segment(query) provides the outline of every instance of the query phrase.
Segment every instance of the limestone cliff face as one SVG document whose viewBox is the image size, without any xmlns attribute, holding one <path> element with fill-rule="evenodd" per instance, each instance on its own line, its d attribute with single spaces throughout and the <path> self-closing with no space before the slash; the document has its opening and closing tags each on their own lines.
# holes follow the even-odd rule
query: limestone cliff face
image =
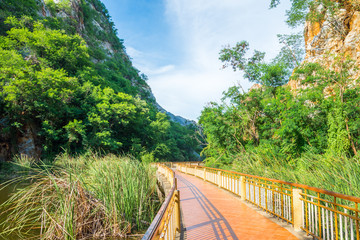
<svg viewBox="0 0 360 240">
<path fill-rule="evenodd" d="M 360 11 L 359 7 L 360 1 L 356 0 L 351 3 L 345 3 L 343 7 L 334 14 L 325 13 L 323 20 L 318 22 L 313 22 L 307 21 L 305 24 L 304 32 L 306 56 L 304 62 L 313 63 L 321 62 L 326 67 L 330 67 L 334 61 L 333 56 L 338 56 L 342 54 L 349 57 L 356 62 L 355 66 L 359 66 L 360 62 Z M 288 84 L 291 89 L 297 89 L 300 87 L 298 82 L 291 80 Z M 360 71 L 354 71 L 354 78 L 360 77 Z M 318 11 L 323 11 L 322 9 L 318 9 Z"/>
<path fill-rule="evenodd" d="M 344 54 L 351 57 L 354 61 L 360 62 L 360 12 L 353 9 L 352 7 L 348 9 L 341 9 L 333 17 L 326 13 L 324 21 L 320 22 L 306 22 L 304 34 L 305 40 L 306 56 L 305 61 L 310 62 L 316 62 L 323 59 L 327 54 L 334 55 Z"/>
<path fill-rule="evenodd" d="M 55 11 L 51 11 L 47 4 L 45 0 L 41 0 L 41 11 L 39 11 L 39 15 L 46 17 L 57 17 L 65 19 L 69 19 L 73 20 L 76 24 L 76 32 L 80 35 L 86 38 L 87 29 L 84 23 L 84 15 L 83 10 L 81 7 L 81 0 L 70 0 L 69 8 L 65 9 L 60 8 Z M 97 13 L 97 17 L 92 18 L 92 24 L 96 29 L 99 34 L 102 32 L 111 31 L 113 30 L 110 28 L 108 20 L 102 9 L 98 9 L 91 1 L 85 1 L 88 5 L 92 9 Z M 100 46 L 107 51 L 108 57 L 111 57 L 118 49 L 111 44 L 108 40 L 102 39 L 99 43 Z M 129 58 L 125 51 L 122 51 L 123 57 L 129 60 Z M 63 1 L 61 0 L 54 0 L 55 5 Z"/>
</svg>

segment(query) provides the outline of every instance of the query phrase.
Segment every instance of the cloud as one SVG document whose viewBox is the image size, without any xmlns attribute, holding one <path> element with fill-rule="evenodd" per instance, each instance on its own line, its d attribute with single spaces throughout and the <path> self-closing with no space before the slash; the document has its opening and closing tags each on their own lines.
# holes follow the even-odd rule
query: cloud
<svg viewBox="0 0 360 240">
<path fill-rule="evenodd" d="M 173 65 L 165 65 L 167 66 L 163 66 L 156 69 L 151 69 L 153 70 L 149 69 L 148 72 L 147 70 L 148 74 L 155 75 L 163 74 L 168 72 L 174 70 L 175 66 Z"/>
<path fill-rule="evenodd" d="M 140 59 L 144 57 L 144 53 L 130 46 L 127 46 L 126 49 L 127 54 L 132 57 L 136 59 Z"/>
<path fill-rule="evenodd" d="M 195 120 L 199 117 L 202 109 L 208 101 L 219 101 L 222 96 L 222 92 L 227 90 L 231 86 L 238 82 L 247 90 L 252 84 L 242 78 L 242 73 L 233 71 L 229 69 L 220 70 L 222 64 L 218 59 L 221 48 L 228 43 L 232 45 L 241 40 L 248 40 L 252 48 L 267 52 L 270 58 L 274 57 L 280 48 L 278 44 L 276 34 L 290 32 L 284 22 L 284 8 L 275 10 L 268 10 L 269 1 L 240 0 L 165 0 L 166 16 L 171 28 L 173 43 L 177 45 L 178 51 L 182 52 L 182 61 L 176 65 L 165 69 L 169 71 L 149 71 L 149 82 L 158 101 L 164 108 L 175 114 Z"/>
<path fill-rule="evenodd" d="M 275 57 L 280 47 L 275 34 L 291 32 L 284 23 L 284 9 L 289 8 L 289 3 L 281 8 L 273 10 L 268 10 L 269 0 L 163 0 L 164 6 L 164 15 L 162 19 L 167 24 L 161 24 L 158 29 L 159 33 L 146 31 L 145 25 L 141 25 L 132 35 L 136 40 L 126 47 L 128 53 L 133 59 L 134 66 L 149 77 L 149 83 L 159 104 L 170 112 L 193 120 L 197 119 L 206 103 L 220 100 L 223 92 L 238 82 L 247 90 L 252 84 L 243 79 L 241 72 L 234 72 L 230 69 L 221 70 L 222 65 L 219 59 L 219 51 L 227 44 L 234 45 L 237 41 L 246 40 L 250 43 L 251 48 L 267 52 L 268 59 Z M 149 34 L 154 38 L 147 38 Z M 170 28 L 164 30 L 164 26 Z"/>
<path fill-rule="evenodd" d="M 170 71 L 174 70 L 175 66 L 171 64 L 166 65 L 162 66 L 157 66 L 156 62 L 156 58 L 160 58 L 160 54 L 151 54 L 143 52 L 134 48 L 135 47 L 128 46 L 126 49 L 128 55 L 131 56 L 134 67 L 135 66 L 143 73 L 147 75 L 155 76 L 157 75 L 166 73 Z"/>
<path fill-rule="evenodd" d="M 162 107 L 175 114 L 195 120 L 199 117 L 201 111 L 206 104 L 211 101 L 219 101 L 222 95 L 222 92 L 226 90 L 230 85 L 234 85 L 238 82 L 239 78 L 232 78 L 233 72 L 226 70 L 223 72 L 217 69 L 213 69 L 205 72 L 201 71 L 197 72 L 192 70 L 185 70 L 180 71 L 175 70 L 175 71 L 152 78 L 151 85 L 155 96 Z M 249 88 L 250 86 L 248 82 L 240 80 L 240 84 L 245 88 Z"/>
</svg>

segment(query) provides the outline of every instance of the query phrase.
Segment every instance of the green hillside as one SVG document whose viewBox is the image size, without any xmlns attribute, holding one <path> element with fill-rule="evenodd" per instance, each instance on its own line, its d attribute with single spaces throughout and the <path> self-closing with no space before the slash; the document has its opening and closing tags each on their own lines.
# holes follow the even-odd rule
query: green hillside
<svg viewBox="0 0 360 240">
<path fill-rule="evenodd" d="M 153 160 L 158 159 L 169 161 L 177 160 L 181 161 L 194 159 L 197 145 L 193 137 L 196 127 L 192 124 L 184 126 L 170 120 L 164 113 L 160 113 L 150 89 L 146 82 L 147 77 L 139 74 L 138 70 L 133 67 L 130 59 L 125 50 L 122 40 L 117 37 L 117 32 L 106 8 L 100 0 L 60 1 L 46 0 L 45 2 L 36 0 L 6 0 L 0 2 L 0 126 L 0 142 L 6 143 L 12 154 L 25 154 L 38 157 L 48 157 L 64 151 L 71 153 L 84 151 L 90 148 L 106 152 L 119 153 L 129 153 L 136 157 Z"/>
</svg>

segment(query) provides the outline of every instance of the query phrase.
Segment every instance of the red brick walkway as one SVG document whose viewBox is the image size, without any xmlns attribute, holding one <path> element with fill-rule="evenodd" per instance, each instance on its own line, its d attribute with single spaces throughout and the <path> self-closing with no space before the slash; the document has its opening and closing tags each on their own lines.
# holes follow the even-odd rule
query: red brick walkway
<svg viewBox="0 0 360 240">
<path fill-rule="evenodd" d="M 247 240 L 280 240 L 285 239 L 289 240 L 298 239 L 288 231 L 255 211 L 244 204 L 239 199 L 214 185 L 206 182 L 196 177 L 180 173 L 176 171 L 176 176 L 178 179 L 178 188 L 180 191 L 180 197 L 184 223 L 186 230 L 185 234 L 188 240 L 236 239 Z"/>
</svg>

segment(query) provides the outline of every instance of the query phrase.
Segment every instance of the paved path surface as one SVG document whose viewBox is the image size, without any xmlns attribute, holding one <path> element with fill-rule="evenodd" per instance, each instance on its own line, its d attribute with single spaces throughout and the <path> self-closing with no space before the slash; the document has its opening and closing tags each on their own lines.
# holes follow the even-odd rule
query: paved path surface
<svg viewBox="0 0 360 240">
<path fill-rule="evenodd" d="M 278 225 L 247 206 L 238 198 L 212 184 L 205 182 L 199 178 L 181 173 L 176 170 L 176 176 L 178 179 L 178 188 L 180 191 L 181 206 L 183 214 L 183 221 L 186 229 L 185 234 L 186 239 L 191 240 L 224 240 L 229 239 L 252 240 L 284 240 L 282 239 L 293 240 L 298 239 L 287 230 Z"/>
</svg>

